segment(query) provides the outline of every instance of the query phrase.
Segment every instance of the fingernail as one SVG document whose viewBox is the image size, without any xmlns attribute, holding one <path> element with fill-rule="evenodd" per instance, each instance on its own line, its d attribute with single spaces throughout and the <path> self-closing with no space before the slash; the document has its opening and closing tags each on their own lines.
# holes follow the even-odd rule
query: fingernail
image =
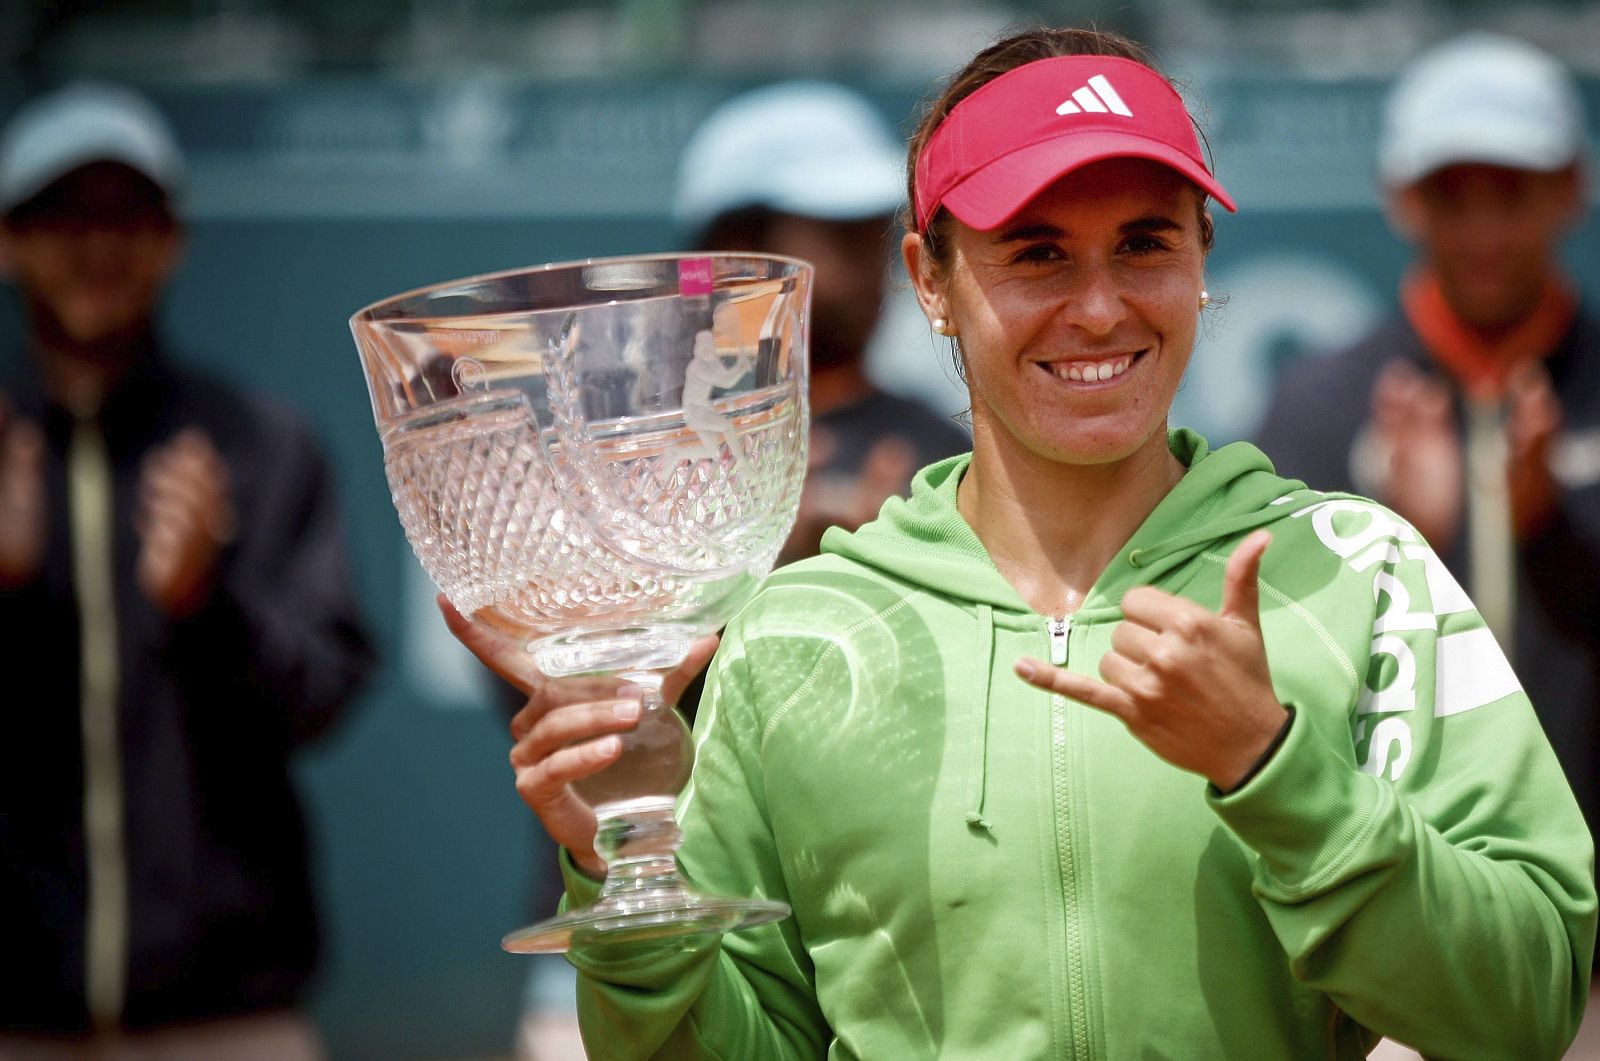
<svg viewBox="0 0 1600 1061">
<path fill-rule="evenodd" d="M 607 757 L 619 754 L 621 747 L 621 739 L 613 736 L 605 738 L 597 742 L 595 746 L 597 754 L 603 757 Z"/>
<path fill-rule="evenodd" d="M 639 718 L 641 710 L 640 702 L 629 700 L 614 702 L 612 709 L 615 718 L 624 721 L 634 721 Z"/>
<path fill-rule="evenodd" d="M 1019 659 L 1014 664 L 1014 669 L 1018 676 L 1026 679 L 1030 679 L 1034 676 L 1035 670 L 1033 665 L 1030 661 L 1023 659 Z"/>
</svg>

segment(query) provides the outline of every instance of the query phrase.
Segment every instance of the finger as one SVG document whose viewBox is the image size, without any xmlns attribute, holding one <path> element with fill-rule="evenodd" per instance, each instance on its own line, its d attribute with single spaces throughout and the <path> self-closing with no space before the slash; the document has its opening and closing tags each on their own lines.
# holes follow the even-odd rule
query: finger
<svg viewBox="0 0 1600 1061">
<path fill-rule="evenodd" d="M 153 453 L 148 464 L 152 471 L 158 471 L 168 478 L 176 479 L 188 485 L 201 494 L 218 497 L 227 497 L 231 492 L 231 476 L 227 465 L 206 437 L 197 431 L 186 431 Z"/>
<path fill-rule="evenodd" d="M 1014 671 L 1021 679 L 1038 688 L 1070 698 L 1122 718 L 1130 717 L 1135 705 L 1126 693 L 1107 684 L 1031 658 L 1023 657 L 1014 662 Z"/>
<path fill-rule="evenodd" d="M 225 474 L 227 467 L 219 451 L 206 433 L 200 428 L 188 427 L 181 430 L 169 440 L 164 449 L 176 458 L 197 469 L 202 470 L 215 477 Z"/>
<path fill-rule="evenodd" d="M 567 785 L 603 770 L 617 760 L 622 752 L 622 742 L 617 736 L 608 736 L 560 749 L 539 761 L 516 768 L 516 786 L 519 794 L 529 806 L 537 810 L 569 796 Z"/>
<path fill-rule="evenodd" d="M 142 503 L 135 515 L 134 526 L 140 540 L 140 560 L 197 576 L 209 570 L 217 554 L 219 542 L 186 505 L 158 502 Z"/>
<path fill-rule="evenodd" d="M 1517 369 L 1509 382 L 1510 409 L 1508 420 L 1508 432 L 1514 446 L 1526 449 L 1558 431 L 1561 420 L 1561 408 L 1546 373 L 1540 365 L 1530 364 Z"/>
<path fill-rule="evenodd" d="M 1392 360 L 1382 367 L 1374 383 L 1371 396 L 1373 420 L 1381 430 L 1401 426 L 1400 421 L 1414 400 L 1420 375 L 1416 368 L 1404 360 Z"/>
<path fill-rule="evenodd" d="M 510 759 L 515 767 L 533 765 L 567 747 L 631 729 L 638 723 L 642 705 L 637 697 L 557 706 L 547 711 L 511 748 Z"/>
<path fill-rule="evenodd" d="M 167 539 L 183 549 L 206 555 L 214 553 L 227 538 L 221 526 L 221 515 L 214 509 L 197 503 L 186 494 L 153 486 L 141 491 L 134 521 L 135 530 L 147 542 L 158 539 Z"/>
<path fill-rule="evenodd" d="M 0 503 L 15 512 L 33 515 L 43 508 L 42 470 L 44 445 L 42 432 L 29 421 L 18 420 L 0 435 Z"/>
<path fill-rule="evenodd" d="M 1224 617 L 1244 622 L 1256 629 L 1260 628 L 1258 576 L 1262 558 L 1271 541 L 1271 533 L 1265 530 L 1257 530 L 1248 535 L 1230 556 L 1224 574 L 1223 596 L 1220 614 Z"/>
<path fill-rule="evenodd" d="M 510 721 L 510 733 L 515 742 L 525 737 L 540 720 L 554 710 L 577 704 L 591 704 L 621 701 L 642 705 L 643 689 L 611 675 L 585 675 L 554 679 L 542 678 L 529 699 Z"/>
<path fill-rule="evenodd" d="M 705 669 L 715 652 L 719 642 L 717 634 L 709 634 L 693 641 L 683 662 L 665 676 L 662 685 L 662 696 L 667 703 L 676 705 L 684 690 Z"/>
<path fill-rule="evenodd" d="M 182 501 L 175 502 L 166 496 L 142 496 L 134 520 L 135 529 L 145 547 L 175 547 L 181 542 L 195 538 L 201 525 L 191 507 Z"/>
<path fill-rule="evenodd" d="M 142 470 L 139 489 L 142 496 L 157 497 L 170 504 L 180 504 L 197 513 L 208 513 L 221 505 L 221 495 L 217 486 L 187 462 L 162 459 L 147 462 Z"/>
<path fill-rule="evenodd" d="M 148 597 L 158 602 L 168 599 L 171 594 L 170 587 L 176 576 L 180 554 L 176 546 L 167 541 L 147 542 L 140 551 L 136 564 L 138 584 Z"/>
<path fill-rule="evenodd" d="M 1414 406 L 1419 422 L 1418 426 L 1426 426 L 1433 430 L 1441 430 L 1448 427 L 1453 429 L 1454 417 L 1453 397 L 1449 388 L 1442 382 L 1427 376 L 1420 376 Z"/>
<path fill-rule="evenodd" d="M 1127 696 L 1130 710 L 1137 707 L 1140 702 L 1147 703 L 1162 700 L 1164 691 L 1162 681 L 1159 675 L 1152 669 L 1134 662 L 1117 652 L 1107 652 L 1099 661 L 1097 667 L 1104 683 Z M 1130 713 L 1124 712 L 1117 713 L 1126 720 L 1132 717 Z"/>
<path fill-rule="evenodd" d="M 1148 664 L 1155 655 L 1161 640 L 1161 635 L 1150 628 L 1136 622 L 1123 621 L 1117 624 L 1113 629 L 1111 642 L 1112 650 L 1130 660 L 1140 664 Z"/>
<path fill-rule="evenodd" d="M 1125 621 L 1144 626 L 1159 633 L 1170 632 L 1192 637 L 1204 623 L 1213 618 L 1212 612 L 1196 602 L 1170 594 L 1155 587 L 1146 585 L 1134 587 L 1125 593 L 1122 600 L 1122 609 Z"/>
<path fill-rule="evenodd" d="M 1552 392 L 1549 375 L 1540 364 L 1530 362 L 1523 364 L 1513 371 L 1508 380 L 1508 393 L 1514 404 L 1534 399 Z"/>
</svg>

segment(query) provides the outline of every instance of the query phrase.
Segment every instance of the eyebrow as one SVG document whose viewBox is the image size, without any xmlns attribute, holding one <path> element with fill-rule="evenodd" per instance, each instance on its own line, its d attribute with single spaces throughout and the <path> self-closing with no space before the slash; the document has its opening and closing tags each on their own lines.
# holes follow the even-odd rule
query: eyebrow
<svg viewBox="0 0 1600 1061">
<path fill-rule="evenodd" d="M 997 237 L 998 242 L 1005 243 L 1058 238 L 1067 235 L 1065 231 L 1054 225 L 1046 223 L 1035 223 L 1004 230 Z M 1145 215 L 1119 225 L 1119 232 L 1125 235 L 1165 232 L 1181 229 L 1181 225 L 1171 218 L 1163 215 Z"/>
</svg>

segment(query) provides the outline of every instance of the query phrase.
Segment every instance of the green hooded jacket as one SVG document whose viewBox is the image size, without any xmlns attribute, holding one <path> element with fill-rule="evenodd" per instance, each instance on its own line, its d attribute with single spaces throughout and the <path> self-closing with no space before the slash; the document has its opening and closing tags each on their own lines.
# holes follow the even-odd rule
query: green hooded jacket
<svg viewBox="0 0 1600 1061">
<path fill-rule="evenodd" d="M 706 943 L 592 947 L 573 954 L 585 1040 L 593 1058 L 867 1058 L 1293 1059 L 1362 1057 L 1382 1033 L 1438 1058 L 1558 1058 L 1575 1033 L 1586 997 L 1596 918 L 1591 838 L 1524 693 L 1474 608 L 1428 546 L 1397 516 L 1366 499 L 1316 493 L 1275 475 L 1262 453 L 1242 443 L 1209 453 L 1199 436 L 1177 430 L 1170 445 L 1189 470 L 1107 568 L 1073 616 L 1052 618 L 1031 613 L 955 508 L 965 455 L 925 468 L 911 493 L 854 534 L 829 531 L 822 556 L 779 571 L 726 631 L 697 719 L 694 778 L 680 800 L 685 873 L 706 892 L 779 898 L 793 906 L 793 917 Z M 1113 717 L 1026 685 L 1011 670 L 1017 656 L 1039 656 L 1095 676 L 1128 588 L 1147 583 L 1217 609 L 1227 555 L 1253 527 L 1274 534 L 1260 571 L 1261 618 L 1275 690 L 1295 718 L 1273 757 L 1230 795 L 1154 756 Z M 570 903 L 592 900 L 596 887 L 566 864 Z"/>
</svg>

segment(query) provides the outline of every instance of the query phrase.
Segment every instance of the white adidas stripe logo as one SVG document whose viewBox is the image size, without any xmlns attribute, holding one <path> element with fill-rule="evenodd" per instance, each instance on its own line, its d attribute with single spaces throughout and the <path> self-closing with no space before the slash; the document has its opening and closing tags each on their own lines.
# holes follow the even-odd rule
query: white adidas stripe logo
<svg viewBox="0 0 1600 1061">
<path fill-rule="evenodd" d="M 1056 113 L 1062 116 L 1081 113 L 1114 113 L 1128 118 L 1134 115 L 1104 75 L 1096 75 L 1088 79 L 1088 84 L 1073 92 L 1070 98 L 1062 102 L 1056 109 Z"/>
</svg>

